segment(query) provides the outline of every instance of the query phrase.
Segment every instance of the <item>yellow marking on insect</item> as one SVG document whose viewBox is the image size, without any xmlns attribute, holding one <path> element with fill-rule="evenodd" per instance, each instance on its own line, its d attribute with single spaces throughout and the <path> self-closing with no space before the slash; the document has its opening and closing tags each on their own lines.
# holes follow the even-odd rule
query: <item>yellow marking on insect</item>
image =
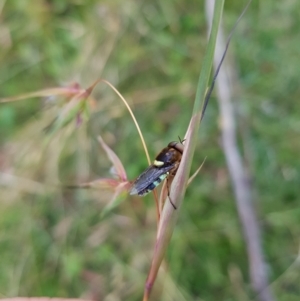
<svg viewBox="0 0 300 301">
<path fill-rule="evenodd" d="M 157 167 L 160 167 L 164 165 L 164 162 L 162 161 L 154 160 L 154 161 L 153 165 Z"/>
</svg>

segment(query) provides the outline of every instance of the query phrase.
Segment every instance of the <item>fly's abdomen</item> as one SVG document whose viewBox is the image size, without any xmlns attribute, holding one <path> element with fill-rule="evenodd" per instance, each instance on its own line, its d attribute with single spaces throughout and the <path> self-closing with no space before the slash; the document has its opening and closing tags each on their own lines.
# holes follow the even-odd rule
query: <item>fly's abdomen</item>
<svg viewBox="0 0 300 301">
<path fill-rule="evenodd" d="M 166 173 L 161 175 L 149 185 L 145 188 L 139 192 L 138 191 L 138 195 L 143 196 L 147 194 L 154 189 L 167 177 L 169 173 Z"/>
</svg>

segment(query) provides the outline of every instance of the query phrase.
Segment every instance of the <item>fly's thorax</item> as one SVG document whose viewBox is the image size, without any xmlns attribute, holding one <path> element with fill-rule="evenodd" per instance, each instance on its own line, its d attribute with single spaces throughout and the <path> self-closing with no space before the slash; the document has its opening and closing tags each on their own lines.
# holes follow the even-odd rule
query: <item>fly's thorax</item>
<svg viewBox="0 0 300 301">
<path fill-rule="evenodd" d="M 182 153 L 176 148 L 168 146 L 169 147 L 164 148 L 157 156 L 154 161 L 153 165 L 157 167 L 157 168 L 162 167 L 174 165 L 176 163 L 181 161 Z"/>
</svg>

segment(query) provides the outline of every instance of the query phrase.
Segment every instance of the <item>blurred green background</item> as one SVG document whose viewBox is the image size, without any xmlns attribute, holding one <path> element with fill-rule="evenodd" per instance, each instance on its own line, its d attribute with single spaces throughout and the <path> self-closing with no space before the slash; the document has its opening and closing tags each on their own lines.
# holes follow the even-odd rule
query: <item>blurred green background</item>
<svg viewBox="0 0 300 301">
<path fill-rule="evenodd" d="M 154 246 L 156 227 L 155 207 L 152 195 L 142 198 L 128 197 L 104 218 L 100 218 L 101 212 L 112 196 L 112 192 L 100 190 L 69 190 L 58 187 L 56 183 L 75 184 L 110 176 L 110 163 L 96 139 L 99 134 L 122 160 L 129 179 L 133 179 L 148 165 L 135 127 L 123 103 L 105 84 L 99 84 L 93 92 L 96 103 L 87 120 L 77 127 L 75 121 L 51 137 L 47 143 L 44 129 L 59 113 L 64 103 L 61 97 L 34 98 L 0 105 L 0 296 L 36 296 L 93 298 L 97 300 L 141 300 Z M 66 86 L 76 82 L 85 89 L 101 76 L 113 83 L 129 102 L 135 113 L 146 140 L 152 158 L 169 142 L 183 136 L 190 118 L 202 59 L 206 46 L 207 28 L 203 1 L 170 1 L 22 0 L 0 0 L 0 7 L 0 98 L 9 97 L 52 87 Z M 235 32 L 230 48 L 230 56 L 235 65 L 239 86 L 234 87 L 240 148 L 251 173 L 259 222 L 263 230 L 263 247 L 272 289 L 278 300 L 300 300 L 299 238 L 300 208 L 299 204 L 300 186 L 300 110 L 299 65 L 300 43 L 300 1 L 254 1 Z M 216 99 L 213 95 L 199 133 L 199 138 L 192 169 L 193 171 L 208 157 L 200 173 L 188 189 L 175 232 L 169 247 L 164 270 L 155 285 L 151 300 L 249 300 L 253 297 L 249 281 L 247 256 L 226 164 L 220 142 L 219 117 Z M 226 0 L 223 21 L 225 31 L 229 32 L 246 2 Z M 170 294 L 178 295 L 178 299 L 171 299 Z"/>
</svg>

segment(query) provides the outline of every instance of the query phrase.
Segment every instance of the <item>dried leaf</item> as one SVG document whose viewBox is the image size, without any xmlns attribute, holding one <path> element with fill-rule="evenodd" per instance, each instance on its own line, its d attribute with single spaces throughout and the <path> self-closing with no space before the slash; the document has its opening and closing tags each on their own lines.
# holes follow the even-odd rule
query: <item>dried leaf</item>
<svg viewBox="0 0 300 301">
<path fill-rule="evenodd" d="M 118 174 L 119 179 L 123 181 L 127 181 L 127 175 L 123 165 L 121 161 L 117 155 L 115 153 L 104 141 L 101 136 L 98 136 L 98 140 L 102 147 L 105 151 L 109 159 L 113 165 L 115 169 L 117 176 Z"/>
</svg>

